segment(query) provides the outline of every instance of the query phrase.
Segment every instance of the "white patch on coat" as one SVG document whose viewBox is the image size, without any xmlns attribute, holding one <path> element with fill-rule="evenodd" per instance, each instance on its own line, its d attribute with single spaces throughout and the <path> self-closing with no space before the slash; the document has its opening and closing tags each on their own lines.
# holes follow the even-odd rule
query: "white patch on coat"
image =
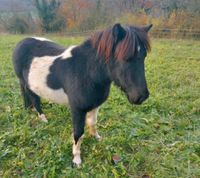
<svg viewBox="0 0 200 178">
<path fill-rule="evenodd" d="M 68 104 L 68 97 L 66 93 L 65 93 L 63 89 L 58 89 L 56 90 L 49 87 L 48 88 L 47 81 L 47 77 L 50 73 L 50 68 L 53 64 L 56 59 L 60 57 L 63 59 L 68 59 L 66 58 L 72 57 L 71 51 L 74 47 L 75 46 L 71 47 L 70 47 L 64 51 L 64 52 L 57 56 L 51 56 L 35 57 L 32 61 L 29 72 L 28 78 L 28 82 L 31 90 L 39 96 L 46 99 L 59 104 Z"/>
<path fill-rule="evenodd" d="M 74 46 L 70 46 L 69 48 L 66 48 L 68 49 L 64 51 L 60 56 L 63 60 L 64 59 L 72 57 L 71 51 L 76 47 L 76 45 L 72 45 Z"/>
<path fill-rule="evenodd" d="M 89 128 L 89 131 L 90 135 L 94 136 L 96 139 L 100 141 L 101 139 L 101 137 L 98 133 L 97 128 L 96 130 L 97 117 L 99 108 L 94 108 L 96 109 L 91 110 L 93 111 L 87 112 L 86 118 L 86 122 Z"/>
<path fill-rule="evenodd" d="M 33 38 L 40 41 L 48 41 L 53 42 L 51 40 L 41 37 L 31 37 Z"/>
<path fill-rule="evenodd" d="M 77 143 L 75 145 L 75 141 L 73 139 L 73 151 L 72 149 L 73 157 L 73 163 L 77 164 L 75 165 L 79 167 L 80 166 L 82 161 L 81 160 L 81 156 L 80 155 L 81 153 L 80 148 L 83 137 L 84 136 L 80 137 Z"/>
<path fill-rule="evenodd" d="M 96 108 L 92 110 L 88 112 L 87 111 L 86 119 L 87 117 L 86 121 L 88 125 L 88 126 L 92 126 L 96 124 L 97 120 L 97 116 L 99 108 Z"/>
</svg>

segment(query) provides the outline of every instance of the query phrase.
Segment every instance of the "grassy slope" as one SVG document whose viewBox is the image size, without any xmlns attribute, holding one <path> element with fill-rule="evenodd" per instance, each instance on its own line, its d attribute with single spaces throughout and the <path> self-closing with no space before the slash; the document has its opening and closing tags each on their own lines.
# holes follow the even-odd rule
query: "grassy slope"
<svg viewBox="0 0 200 178">
<path fill-rule="evenodd" d="M 87 131 L 82 146 L 82 152 L 83 164 L 80 169 L 71 169 L 71 129 L 70 109 L 63 106 L 43 102 L 43 108 L 49 120 L 49 124 L 41 123 L 36 119 L 37 115 L 33 112 L 23 110 L 19 89 L 18 82 L 14 74 L 11 59 L 11 52 L 17 42 L 24 37 L 20 36 L 5 36 L 0 36 L 0 177 L 43 177 L 124 177 L 140 177 L 145 174 L 154 177 L 200 177 L 200 41 L 174 40 L 153 40 L 153 49 L 146 62 L 146 74 L 151 95 L 148 101 L 142 106 L 131 106 L 121 91 L 115 87 L 112 87 L 111 93 L 107 102 L 103 104 L 99 114 L 98 128 L 104 139 L 99 143 L 94 139 L 88 136 Z M 82 39 L 55 37 L 49 37 L 61 44 L 67 45 L 80 43 Z M 111 158 L 115 153 L 121 157 L 121 162 L 114 166 L 111 163 Z"/>
</svg>

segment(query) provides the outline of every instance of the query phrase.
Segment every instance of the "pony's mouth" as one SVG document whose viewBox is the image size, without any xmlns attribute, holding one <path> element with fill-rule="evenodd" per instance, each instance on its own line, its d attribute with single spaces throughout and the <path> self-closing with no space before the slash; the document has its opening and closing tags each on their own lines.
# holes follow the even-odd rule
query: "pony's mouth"
<svg viewBox="0 0 200 178">
<path fill-rule="evenodd" d="M 136 97 L 131 97 L 127 96 L 129 101 L 131 104 L 140 105 L 149 97 L 149 93 L 145 93 L 147 94 Z"/>
</svg>

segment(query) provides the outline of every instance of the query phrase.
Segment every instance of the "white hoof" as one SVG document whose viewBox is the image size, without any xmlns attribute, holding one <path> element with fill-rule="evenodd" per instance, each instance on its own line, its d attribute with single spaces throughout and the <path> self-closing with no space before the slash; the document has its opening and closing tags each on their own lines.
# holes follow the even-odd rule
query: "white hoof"
<svg viewBox="0 0 200 178">
<path fill-rule="evenodd" d="M 98 141 L 102 141 L 102 137 L 97 133 L 96 133 L 95 137 Z"/>
<path fill-rule="evenodd" d="M 75 157 L 74 155 L 73 162 L 74 167 L 80 167 L 82 162 L 80 156 L 81 155 L 76 155 Z"/>
<path fill-rule="evenodd" d="M 43 114 L 42 114 L 39 116 L 41 120 L 42 121 L 46 123 L 48 123 L 48 121 L 45 115 Z"/>
</svg>

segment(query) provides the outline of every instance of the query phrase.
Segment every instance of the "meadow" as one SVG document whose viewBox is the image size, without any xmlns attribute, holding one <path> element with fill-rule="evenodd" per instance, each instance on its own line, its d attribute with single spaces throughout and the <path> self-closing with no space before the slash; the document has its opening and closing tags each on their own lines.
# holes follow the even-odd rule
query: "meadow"
<svg viewBox="0 0 200 178">
<path fill-rule="evenodd" d="M 148 56 L 145 63 L 146 67 L 146 75 L 149 89 L 151 94 L 149 99 L 142 106 L 136 106 L 129 104 L 127 98 L 118 88 L 113 85 L 108 99 L 102 106 L 98 118 L 98 128 L 103 140 L 99 142 L 89 136 L 86 128 L 85 136 L 81 147 L 83 163 L 80 169 L 71 169 L 72 150 L 72 143 L 71 136 L 72 130 L 70 109 L 64 106 L 53 104 L 43 100 L 43 109 L 49 120 L 48 124 L 41 122 L 37 117 L 37 113 L 23 109 L 23 104 L 20 92 L 18 81 L 14 73 L 11 59 L 12 51 L 18 41 L 24 38 L 24 36 L 16 35 L 0 35 L 0 177 L 38 177 L 67 177 L 100 178 L 113 177 L 174 178 L 196 178 L 200 177 L 200 41 L 190 40 L 162 39 L 152 39 L 152 51 Z M 49 36 L 47 37 L 65 46 L 72 44 L 80 44 L 85 38 L 78 38 L 58 36 Z M 121 159 L 117 164 L 113 165 L 111 161 L 113 155 L 118 155 Z"/>
</svg>

